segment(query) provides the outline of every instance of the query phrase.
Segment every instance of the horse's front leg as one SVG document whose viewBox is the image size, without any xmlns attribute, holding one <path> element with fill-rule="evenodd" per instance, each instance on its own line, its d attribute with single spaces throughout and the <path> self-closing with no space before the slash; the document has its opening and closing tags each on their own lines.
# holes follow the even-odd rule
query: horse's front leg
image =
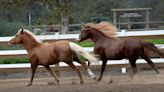
<svg viewBox="0 0 164 92">
<path fill-rule="evenodd" d="M 107 60 L 108 59 L 102 59 L 103 64 L 102 64 L 100 76 L 98 79 L 98 81 L 101 81 L 103 74 L 104 71 L 106 66 Z"/>
<path fill-rule="evenodd" d="M 30 82 L 25 86 L 31 86 L 33 82 L 34 74 L 35 76 L 36 69 L 38 65 L 32 64 L 31 65 L 31 78 Z"/>
</svg>

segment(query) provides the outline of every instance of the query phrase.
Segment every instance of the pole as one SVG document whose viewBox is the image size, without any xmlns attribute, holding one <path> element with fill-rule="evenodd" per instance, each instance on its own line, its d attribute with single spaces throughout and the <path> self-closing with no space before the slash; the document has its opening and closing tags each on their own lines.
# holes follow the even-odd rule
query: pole
<svg viewBox="0 0 164 92">
<path fill-rule="evenodd" d="M 29 11 L 28 20 L 29 18 L 29 23 L 28 24 L 30 29 L 31 25 L 31 13 Z"/>
</svg>

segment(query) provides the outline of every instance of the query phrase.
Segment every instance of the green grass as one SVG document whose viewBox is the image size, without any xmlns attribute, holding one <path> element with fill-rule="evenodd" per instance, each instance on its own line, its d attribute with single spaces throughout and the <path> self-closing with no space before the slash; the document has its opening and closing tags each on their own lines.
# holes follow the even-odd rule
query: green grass
<svg viewBox="0 0 164 92">
<path fill-rule="evenodd" d="M 93 47 L 94 45 L 94 43 L 92 42 L 79 42 L 81 43 L 77 42 L 75 43 L 83 47 Z"/>
<path fill-rule="evenodd" d="M 0 64 L 10 64 L 23 63 L 29 63 L 29 59 L 25 58 L 21 59 L 0 59 Z"/>
<path fill-rule="evenodd" d="M 150 40 L 146 40 L 144 41 L 150 42 L 156 44 L 164 44 L 164 39 L 148 39 Z"/>
</svg>

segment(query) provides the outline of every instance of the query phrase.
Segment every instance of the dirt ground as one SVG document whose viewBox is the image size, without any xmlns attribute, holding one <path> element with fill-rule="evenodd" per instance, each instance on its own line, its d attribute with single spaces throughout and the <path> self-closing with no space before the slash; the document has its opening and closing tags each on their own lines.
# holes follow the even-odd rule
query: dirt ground
<svg viewBox="0 0 164 92">
<path fill-rule="evenodd" d="M 138 73 L 133 79 L 129 78 L 128 74 L 114 74 L 111 76 L 106 75 L 101 82 L 98 82 L 88 77 L 84 77 L 84 79 L 85 83 L 83 85 L 79 84 L 79 78 L 77 77 L 66 77 L 60 78 L 60 85 L 56 85 L 55 82 L 56 81 L 52 78 L 35 78 L 34 81 L 33 85 L 28 87 L 24 86 L 29 82 L 29 79 L 0 79 L 0 92 L 164 92 L 164 71 L 163 69 L 159 71 L 162 73 L 159 75 L 156 74 L 153 70 L 151 71 L 147 71 Z"/>
</svg>

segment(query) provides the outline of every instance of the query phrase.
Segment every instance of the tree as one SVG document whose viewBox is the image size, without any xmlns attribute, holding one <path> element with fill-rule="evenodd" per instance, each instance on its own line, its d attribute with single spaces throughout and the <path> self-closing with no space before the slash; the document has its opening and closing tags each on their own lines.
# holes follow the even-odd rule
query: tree
<svg viewBox="0 0 164 92">
<path fill-rule="evenodd" d="M 72 7 L 72 2 L 74 1 L 70 0 L 53 0 L 55 1 L 49 0 L 44 0 L 45 4 L 45 6 L 49 8 L 52 12 L 54 12 L 58 15 L 60 16 L 61 32 L 62 33 L 64 34 L 68 29 L 69 20 L 69 16 L 73 6 Z M 52 3 L 55 5 L 54 7 L 52 4 Z"/>
</svg>

